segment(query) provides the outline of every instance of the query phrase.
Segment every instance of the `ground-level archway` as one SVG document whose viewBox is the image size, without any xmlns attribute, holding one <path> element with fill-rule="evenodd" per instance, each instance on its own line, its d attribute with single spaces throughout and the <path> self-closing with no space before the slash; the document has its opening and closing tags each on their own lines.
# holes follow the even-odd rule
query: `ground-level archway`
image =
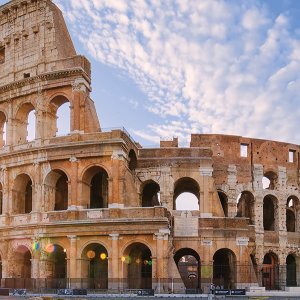
<svg viewBox="0 0 300 300">
<path fill-rule="evenodd" d="M 108 289 L 108 253 L 106 249 L 103 245 L 96 243 L 91 243 L 85 247 L 83 251 L 81 256 L 82 260 L 82 266 L 81 270 L 82 274 L 82 278 L 87 278 L 87 287 L 94 289 Z"/>
<path fill-rule="evenodd" d="M 145 244 L 137 242 L 139 243 L 134 243 L 130 245 L 126 248 L 122 257 L 122 267 L 124 275 L 127 276 L 127 285 L 129 289 L 152 289 L 152 255 L 150 250 Z"/>
<path fill-rule="evenodd" d="M 229 249 L 225 248 L 222 248 L 215 252 L 215 253 L 213 257 L 213 282 L 217 288 L 218 287 L 227 289 L 231 289 L 235 287 L 236 279 L 236 257 L 234 253 Z"/>
<path fill-rule="evenodd" d="M 264 256 L 262 274 L 262 282 L 264 287 L 268 290 L 274 290 L 279 289 L 279 265 L 278 258 L 276 254 L 269 252 L 271 253 L 268 253 Z"/>
<path fill-rule="evenodd" d="M 291 254 L 289 254 L 286 259 L 286 286 L 297 286 L 297 273 L 296 258 Z"/>
<path fill-rule="evenodd" d="M 174 256 L 174 260 L 176 264 L 181 277 L 186 289 L 200 289 L 201 285 L 201 278 L 200 267 L 201 269 L 200 257 L 196 251 L 192 249 L 188 248 L 182 248 L 176 252 Z"/>
</svg>

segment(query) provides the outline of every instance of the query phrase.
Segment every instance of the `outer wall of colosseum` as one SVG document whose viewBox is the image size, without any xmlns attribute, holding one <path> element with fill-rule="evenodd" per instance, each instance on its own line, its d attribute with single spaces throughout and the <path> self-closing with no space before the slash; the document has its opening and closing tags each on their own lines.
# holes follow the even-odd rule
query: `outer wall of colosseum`
<svg viewBox="0 0 300 300">
<path fill-rule="evenodd" d="M 106 289 L 124 289 L 154 288 L 158 291 L 180 291 L 186 288 L 208 290 L 211 281 L 223 288 L 237 288 L 261 286 L 271 290 L 300 285 L 299 254 L 300 205 L 299 184 L 299 145 L 233 136 L 192 134 L 189 148 L 178 148 L 178 140 L 162 141 L 159 148 L 143 148 L 131 138 L 123 128 L 102 132 L 90 93 L 91 89 L 90 64 L 85 57 L 77 55 L 60 11 L 50 0 L 14 0 L 0 7 L 0 132 L 0 163 L 0 197 L 1 203 L 0 227 L 1 285 L 9 287 L 76 287 Z M 64 136 L 57 136 L 57 112 L 64 103 L 70 103 L 70 133 Z M 197 208 L 191 211 L 183 200 L 184 209 L 178 207 L 180 196 L 189 194 Z M 33 111 L 35 118 L 35 138 L 29 141 L 28 116 Z"/>
</svg>

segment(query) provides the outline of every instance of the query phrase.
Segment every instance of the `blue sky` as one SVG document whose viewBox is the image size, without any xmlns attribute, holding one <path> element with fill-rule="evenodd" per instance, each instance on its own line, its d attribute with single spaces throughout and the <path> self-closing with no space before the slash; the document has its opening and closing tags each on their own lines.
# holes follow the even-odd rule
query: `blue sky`
<svg viewBox="0 0 300 300">
<path fill-rule="evenodd" d="M 188 145 L 191 133 L 222 133 L 286 141 L 299 144 L 300 136 L 300 107 L 299 103 L 300 85 L 300 1 L 296 0 L 161 0 L 52 0 L 63 10 L 68 27 L 78 53 L 87 56 L 92 64 L 93 77 L 92 86 L 92 97 L 95 103 L 102 128 L 117 127 L 124 126 L 136 140 L 145 145 L 157 145 L 160 138 L 171 138 L 178 135 L 181 145 Z"/>
</svg>

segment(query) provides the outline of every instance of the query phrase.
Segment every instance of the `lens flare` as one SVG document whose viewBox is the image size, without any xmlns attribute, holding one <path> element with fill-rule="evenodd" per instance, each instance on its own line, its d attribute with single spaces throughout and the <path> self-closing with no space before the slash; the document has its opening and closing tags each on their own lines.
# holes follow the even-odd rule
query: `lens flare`
<svg viewBox="0 0 300 300">
<path fill-rule="evenodd" d="M 90 259 L 94 258 L 95 256 L 95 252 L 93 250 L 89 250 L 87 253 L 87 257 Z"/>
<path fill-rule="evenodd" d="M 51 253 L 55 252 L 55 245 L 54 245 L 50 243 L 51 244 L 49 244 L 45 247 L 45 251 L 49 253 Z"/>
<path fill-rule="evenodd" d="M 34 242 L 32 246 L 32 249 L 35 251 L 39 250 L 40 246 L 38 242 Z"/>
<path fill-rule="evenodd" d="M 104 260 L 108 257 L 107 256 L 105 253 L 101 253 L 100 256 L 101 259 Z"/>
</svg>

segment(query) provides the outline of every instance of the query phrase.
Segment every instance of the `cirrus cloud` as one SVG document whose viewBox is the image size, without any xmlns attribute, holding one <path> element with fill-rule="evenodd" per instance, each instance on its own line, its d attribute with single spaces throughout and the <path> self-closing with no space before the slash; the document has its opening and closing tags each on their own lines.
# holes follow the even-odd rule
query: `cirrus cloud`
<svg viewBox="0 0 300 300">
<path fill-rule="evenodd" d="M 178 136 L 187 142 L 190 132 L 237 134 L 247 136 L 297 142 L 300 138 L 299 123 L 300 111 L 299 107 L 300 83 L 300 43 L 290 31 L 288 18 L 283 14 L 273 17 L 266 7 L 258 1 L 204 0 L 168 0 L 164 1 L 148 0 L 117 1 L 93 0 L 70 1 L 56 0 L 73 28 L 79 33 L 78 37 L 90 55 L 102 63 L 124 70 L 149 98 L 142 104 L 152 113 L 160 116 L 161 122 L 153 124 L 142 130 L 138 129 L 134 130 L 135 134 L 156 142 L 161 137 Z"/>
</svg>

